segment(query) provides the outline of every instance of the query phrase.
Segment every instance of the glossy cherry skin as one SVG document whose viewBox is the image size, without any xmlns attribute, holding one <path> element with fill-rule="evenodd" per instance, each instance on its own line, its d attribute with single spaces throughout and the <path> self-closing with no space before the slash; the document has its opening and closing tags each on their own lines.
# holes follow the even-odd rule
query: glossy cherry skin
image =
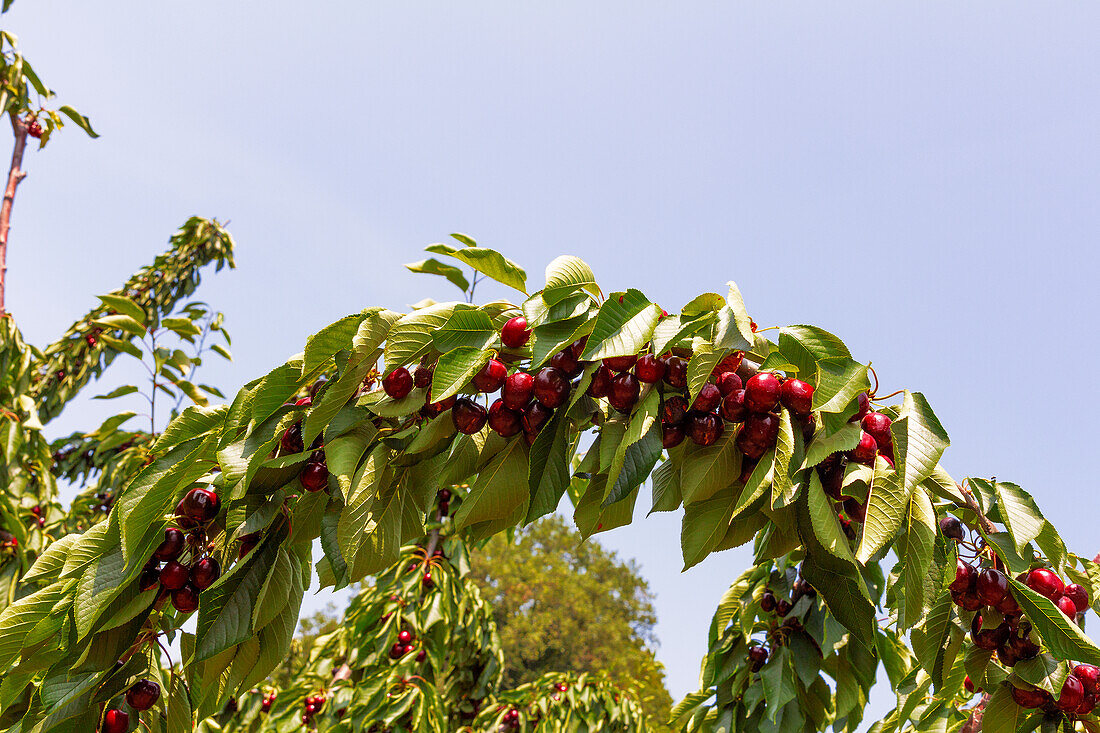
<svg viewBox="0 0 1100 733">
<path fill-rule="evenodd" d="M 986 568 L 980 572 L 977 578 L 975 589 L 978 596 L 986 606 L 995 606 L 1002 601 L 1008 591 L 1008 579 L 1002 572 L 994 568 Z"/>
<path fill-rule="evenodd" d="M 490 393 L 495 392 L 502 387 L 507 376 L 507 368 L 504 363 L 496 359 L 490 359 L 477 374 L 473 377 L 472 381 L 477 391 L 484 393 Z"/>
<path fill-rule="evenodd" d="M 758 671 L 767 661 L 769 655 L 767 649 L 761 646 L 754 646 L 749 649 L 748 658 L 754 671 Z"/>
<path fill-rule="evenodd" d="M 745 435 L 745 439 L 761 443 L 768 447 L 776 442 L 779 430 L 779 419 L 770 414 L 752 414 L 745 421 L 741 429 L 741 434 Z"/>
<path fill-rule="evenodd" d="M 195 562 L 191 569 L 190 580 L 191 584 L 198 590 L 204 590 L 212 585 L 220 576 L 221 571 L 219 562 L 214 557 L 206 557 Z"/>
<path fill-rule="evenodd" d="M 394 399 L 402 399 L 410 394 L 414 386 L 412 375 L 405 367 L 397 367 L 386 375 L 382 381 L 382 386 L 385 394 Z"/>
<path fill-rule="evenodd" d="M 809 415 L 812 410 L 812 399 L 814 391 L 814 386 L 802 380 L 791 378 L 782 383 L 780 390 L 780 401 L 788 410 L 797 415 Z"/>
<path fill-rule="evenodd" d="M 686 398 L 680 395 L 674 395 L 670 397 L 666 397 L 663 403 L 661 415 L 663 424 L 672 425 L 681 423 L 687 415 L 688 407 L 688 403 Z"/>
<path fill-rule="evenodd" d="M 982 617 L 976 614 L 972 621 L 971 628 L 971 635 L 973 642 L 978 648 L 991 651 L 996 650 L 1008 640 L 1009 634 L 1009 630 L 1008 626 L 1003 624 L 995 628 L 987 629 L 982 629 Z"/>
<path fill-rule="evenodd" d="M 735 440 L 735 445 L 745 456 L 754 461 L 759 459 L 768 451 L 769 446 L 760 441 L 754 440 L 742 432 L 738 434 Z"/>
<path fill-rule="evenodd" d="M 778 405 L 781 388 L 780 381 L 775 374 L 768 372 L 759 372 L 750 378 L 745 385 L 745 405 L 750 411 L 758 413 L 768 413 Z"/>
<path fill-rule="evenodd" d="M 967 675 L 964 680 L 964 688 L 968 693 L 973 694 L 977 691 L 969 675 Z"/>
<path fill-rule="evenodd" d="M 390 649 L 389 655 L 391 659 L 398 659 L 403 655 L 404 651 L 404 645 L 399 642 L 395 642 Z"/>
<path fill-rule="evenodd" d="M 100 731 L 102 733 L 126 733 L 129 728 L 129 713 L 118 709 L 111 709 L 106 711 Z"/>
<path fill-rule="evenodd" d="M 974 567 L 961 559 L 957 561 L 955 578 L 948 586 L 950 590 L 962 592 L 968 590 L 971 586 L 976 585 L 977 575 L 978 574 Z"/>
<path fill-rule="evenodd" d="M 861 425 L 864 431 L 873 437 L 878 445 L 884 446 L 892 443 L 891 426 L 892 422 L 888 415 L 877 412 L 870 412 L 862 418 Z"/>
<path fill-rule="evenodd" d="M 1030 709 L 1035 709 L 1040 707 L 1046 703 L 1050 697 L 1045 691 L 1037 689 L 1022 689 L 1014 686 L 1010 686 L 1010 692 L 1013 699 L 1019 706 Z"/>
<path fill-rule="evenodd" d="M 325 464 L 309 461 L 301 470 L 298 477 L 303 487 L 310 492 L 316 492 L 324 490 L 328 487 L 328 482 L 329 472 Z"/>
<path fill-rule="evenodd" d="M 639 358 L 634 368 L 634 372 L 639 381 L 651 384 L 659 382 L 663 380 L 667 369 L 666 364 L 652 354 L 646 354 Z"/>
<path fill-rule="evenodd" d="M 527 344 L 531 334 L 527 327 L 527 321 L 525 317 L 521 316 L 517 316 L 506 322 L 501 331 L 501 339 L 504 346 L 508 348 L 520 348 Z"/>
<path fill-rule="evenodd" d="M 688 431 L 692 440 L 700 446 L 709 446 L 715 444 L 723 432 L 723 422 L 713 413 L 692 413 L 688 419 Z"/>
<path fill-rule="evenodd" d="M 413 640 L 413 636 L 411 632 L 407 630 L 403 630 L 398 633 L 398 641 L 404 644 L 409 644 Z"/>
<path fill-rule="evenodd" d="M 196 610 L 199 605 L 199 591 L 192 586 L 188 585 L 172 592 L 171 599 L 173 607 L 178 611 L 182 613 L 190 613 Z"/>
<path fill-rule="evenodd" d="M 564 372 L 553 367 L 545 367 L 535 375 L 533 383 L 533 392 L 535 399 L 546 407 L 553 409 L 562 405 L 566 402 L 569 396 L 570 386 L 568 375 Z"/>
<path fill-rule="evenodd" d="M 870 410 L 870 402 L 868 394 L 865 392 L 860 392 L 857 396 L 857 402 L 858 408 L 856 414 L 849 418 L 848 422 L 859 422 Z"/>
<path fill-rule="evenodd" d="M 437 417 L 447 410 L 451 409 L 457 400 L 456 394 L 436 402 L 427 402 L 420 410 L 420 415 L 428 419 L 433 419 Z"/>
<path fill-rule="evenodd" d="M 671 449 L 682 443 L 686 435 L 684 429 L 678 424 L 666 424 L 662 424 L 662 444 L 664 449 Z"/>
<path fill-rule="evenodd" d="M 762 612 L 769 613 L 775 611 L 777 604 L 777 600 L 772 592 L 766 590 L 761 598 L 760 605 Z"/>
<path fill-rule="evenodd" d="M 483 406 L 471 399 L 463 397 L 457 400 L 451 411 L 452 422 L 456 430 L 462 434 L 471 435 L 480 431 L 484 426 L 487 420 L 487 411 Z"/>
<path fill-rule="evenodd" d="M 503 437 L 511 437 L 519 433 L 522 429 L 522 413 L 507 407 L 502 399 L 498 399 L 490 405 L 487 420 L 490 428 Z"/>
<path fill-rule="evenodd" d="M 613 377 L 613 373 L 605 366 L 601 364 L 593 373 L 591 380 L 586 392 L 590 396 L 597 399 L 606 397 L 609 394 L 611 381 Z"/>
<path fill-rule="evenodd" d="M 1061 689 L 1061 693 L 1057 702 L 1059 708 L 1066 712 L 1075 712 L 1081 706 L 1084 701 L 1085 695 L 1083 686 L 1080 680 L 1074 675 L 1070 674 L 1066 678 Z"/>
<path fill-rule="evenodd" d="M 1028 587 L 1041 595 L 1055 601 L 1063 595 L 1065 589 L 1063 581 L 1052 571 L 1046 568 L 1036 568 L 1029 573 L 1025 582 Z"/>
<path fill-rule="evenodd" d="M 147 679 L 141 679 L 132 685 L 126 692 L 126 699 L 128 704 L 136 711 L 145 711 L 152 707 L 160 697 L 161 689 L 157 682 Z"/>
<path fill-rule="evenodd" d="M 220 509 L 220 499 L 216 492 L 203 488 L 193 488 L 185 495 L 180 505 L 185 517 L 199 523 L 211 521 L 217 516 Z"/>
<path fill-rule="evenodd" d="M 301 422 L 296 422 L 289 427 L 284 433 L 280 440 L 280 446 L 282 454 L 286 455 L 290 455 L 302 452 L 304 448 Z"/>
<path fill-rule="evenodd" d="M 413 382 L 415 387 L 425 389 L 431 386 L 434 373 L 434 369 L 430 366 L 422 364 L 416 367 L 413 371 Z"/>
<path fill-rule="evenodd" d="M 737 389 L 724 398 L 720 406 L 719 411 L 722 418 L 730 422 L 737 423 L 743 422 L 751 414 L 744 403 L 745 397 L 745 389 Z"/>
<path fill-rule="evenodd" d="M 578 360 L 577 355 L 571 347 L 567 347 L 555 355 L 550 359 L 549 366 L 559 369 L 572 377 L 581 373 L 583 368 Z"/>
<path fill-rule="evenodd" d="M 515 372 L 506 378 L 502 391 L 502 396 L 505 406 L 517 410 L 523 410 L 531 400 L 533 394 L 534 378 L 526 372 Z"/>
<path fill-rule="evenodd" d="M 960 520 L 952 516 L 945 516 L 938 521 L 939 529 L 941 534 L 945 537 L 957 542 L 963 540 L 965 536 L 963 525 Z"/>
<path fill-rule="evenodd" d="M 633 374 L 624 371 L 618 374 L 612 379 L 608 396 L 609 403 L 618 411 L 624 413 L 630 413 L 638 401 L 640 394 L 640 382 Z"/>
<path fill-rule="evenodd" d="M 719 374 L 716 378 L 715 383 L 723 397 L 727 397 L 735 391 L 743 388 L 743 382 L 739 375 L 731 371 Z"/>
<path fill-rule="evenodd" d="M 856 447 L 848 453 L 850 459 L 855 462 L 870 466 L 874 465 L 876 454 L 877 456 L 877 443 L 872 436 L 865 432 L 862 432 L 858 443 Z"/>
<path fill-rule="evenodd" d="M 554 411 L 541 403 L 536 401 L 529 404 L 523 413 L 522 422 L 524 431 L 529 435 L 533 436 L 537 434 L 549 420 Z"/>
<path fill-rule="evenodd" d="M 624 356 L 610 357 L 603 359 L 603 364 L 614 372 L 624 372 L 630 369 L 634 366 L 638 359 L 637 355 L 628 355 Z"/>
<path fill-rule="evenodd" d="M 1076 605 L 1073 600 L 1065 596 L 1060 596 L 1056 602 L 1055 600 L 1055 605 L 1067 616 L 1073 620 L 1078 612 Z"/>
<path fill-rule="evenodd" d="M 1089 598 L 1086 589 L 1082 586 L 1076 583 L 1072 583 L 1065 586 L 1063 593 L 1064 596 L 1071 599 L 1075 604 L 1078 613 L 1083 613 L 1089 608 Z"/>
<path fill-rule="evenodd" d="M 712 383 L 707 383 L 702 386 L 699 393 L 691 406 L 691 409 L 698 412 L 711 412 L 717 409 L 721 403 L 722 399 L 721 393 L 716 385 Z"/>
<path fill-rule="evenodd" d="M 139 577 L 139 592 L 145 592 L 159 585 L 160 581 L 160 570 L 159 566 L 151 566 L 144 569 Z"/>
<path fill-rule="evenodd" d="M 1087 695 L 1095 695 L 1100 689 L 1100 668 L 1090 664 L 1081 664 L 1074 667 L 1073 674 L 1080 680 Z"/>
<path fill-rule="evenodd" d="M 1007 591 L 1002 599 L 998 603 L 994 604 L 994 608 L 1006 616 L 1012 616 L 1020 613 L 1020 607 L 1010 591 Z"/>
<path fill-rule="evenodd" d="M 157 548 L 154 553 L 155 558 L 162 561 L 175 560 L 182 552 L 184 548 L 186 538 L 184 534 L 181 530 L 174 528 L 166 528 L 164 534 L 164 540 Z"/>
<path fill-rule="evenodd" d="M 176 561 L 170 561 L 160 570 L 160 581 L 163 586 L 170 590 L 176 590 L 185 586 L 189 580 L 190 574 L 190 568 Z"/>
<path fill-rule="evenodd" d="M 666 367 L 666 371 L 664 379 L 669 386 L 679 389 L 686 387 L 687 381 L 687 361 L 681 357 L 670 355 L 661 358 L 664 362 Z"/>
</svg>

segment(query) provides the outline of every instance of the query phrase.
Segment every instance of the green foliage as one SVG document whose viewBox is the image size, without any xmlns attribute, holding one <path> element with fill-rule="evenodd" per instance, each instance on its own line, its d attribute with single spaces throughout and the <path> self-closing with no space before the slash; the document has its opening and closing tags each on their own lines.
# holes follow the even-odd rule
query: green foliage
<svg viewBox="0 0 1100 733">
<path fill-rule="evenodd" d="M 655 729 L 648 724 L 642 705 L 632 695 L 624 693 L 618 685 L 599 673 L 568 674 L 564 673 L 546 673 L 532 681 L 502 693 L 487 702 L 471 729 L 480 733 L 593 733 L 597 731 L 609 733 L 644 733 Z M 516 715 L 514 725 L 505 721 L 505 717 L 514 710 Z"/>
</svg>

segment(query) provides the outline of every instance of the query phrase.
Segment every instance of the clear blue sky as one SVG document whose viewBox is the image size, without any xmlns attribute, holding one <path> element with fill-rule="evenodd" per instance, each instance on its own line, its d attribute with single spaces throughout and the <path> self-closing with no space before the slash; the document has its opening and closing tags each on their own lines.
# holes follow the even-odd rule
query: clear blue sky
<svg viewBox="0 0 1100 733">
<path fill-rule="evenodd" d="M 74 130 L 26 160 L 30 174 L 18 193 L 9 259 L 9 304 L 30 339 L 42 345 L 163 247 L 168 235 L 191 213 L 228 219 L 239 244 L 239 270 L 207 280 L 201 294 L 227 313 L 237 362 L 204 375 L 231 390 L 298 351 L 316 328 L 371 304 L 400 308 L 427 295 L 450 297 L 446 284 L 403 271 L 425 245 L 462 230 L 524 264 L 537 285 L 546 261 L 563 251 L 586 258 L 608 290 L 635 285 L 670 309 L 735 278 L 760 325 L 812 322 L 842 335 L 858 358 L 873 361 L 887 391 L 904 386 L 925 391 L 953 438 L 945 465 L 957 476 L 994 474 L 1029 488 L 1075 551 L 1100 551 L 1092 428 L 1100 395 L 1093 372 L 1100 350 L 1087 324 L 1096 320 L 1100 176 L 1100 5 L 1084 3 L 542 3 L 89 3 L 18 0 L 3 24 L 18 34 L 41 75 L 94 121 L 103 138 L 91 142 Z M 660 652 L 674 697 L 695 688 L 706 626 L 719 595 L 748 562 L 747 552 L 728 551 L 681 575 L 678 516 L 663 515 L 602 536 L 601 542 L 640 562 L 658 598 Z M 109 405 L 82 402 L 55 431 L 94 427 Z M 889 691 L 879 688 L 877 711 L 890 704 Z"/>
</svg>

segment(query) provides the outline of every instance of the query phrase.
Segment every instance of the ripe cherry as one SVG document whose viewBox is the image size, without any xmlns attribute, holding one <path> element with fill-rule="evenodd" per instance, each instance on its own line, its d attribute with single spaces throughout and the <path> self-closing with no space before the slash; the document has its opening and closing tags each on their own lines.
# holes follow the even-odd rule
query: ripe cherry
<svg viewBox="0 0 1100 733">
<path fill-rule="evenodd" d="M 428 402 L 420 409 L 420 414 L 426 418 L 431 419 L 437 417 L 447 410 L 451 409 L 457 400 L 457 395 L 452 395 L 438 402 Z"/>
<path fill-rule="evenodd" d="M 157 548 L 154 553 L 154 557 L 159 560 L 164 561 L 173 560 L 179 557 L 183 550 L 185 545 L 185 536 L 183 532 L 176 528 L 166 528 L 164 534 L 164 540 Z"/>
<path fill-rule="evenodd" d="M 1034 591 L 1052 600 L 1056 600 L 1062 596 L 1065 588 L 1062 580 L 1053 572 L 1049 569 L 1045 568 L 1036 568 L 1029 573 L 1025 582 L 1028 587 Z"/>
<path fill-rule="evenodd" d="M 712 383 L 706 383 L 702 387 L 699 393 L 691 406 L 692 410 L 700 412 L 711 412 L 717 409 L 722 400 L 722 396 L 717 386 Z"/>
<path fill-rule="evenodd" d="M 502 399 L 498 399 L 490 405 L 487 420 L 490 428 L 503 437 L 511 437 L 519 433 L 522 429 L 522 413 L 507 407 Z"/>
<path fill-rule="evenodd" d="M 302 426 L 301 422 L 296 422 L 286 429 L 280 440 L 280 446 L 282 454 L 286 455 L 290 455 L 302 452 L 304 449 Z"/>
<path fill-rule="evenodd" d="M 998 603 L 994 604 L 994 608 L 1006 616 L 1011 616 L 1020 613 L 1020 607 L 1010 591 L 1008 591 Z"/>
<path fill-rule="evenodd" d="M 101 733 L 126 733 L 129 729 L 129 715 L 124 711 L 117 709 L 108 709 L 104 716 L 102 725 L 100 729 Z"/>
<path fill-rule="evenodd" d="M 416 662 L 423 662 L 426 657 L 426 650 L 422 649 L 416 656 Z"/>
<path fill-rule="evenodd" d="M 768 372 L 758 372 L 745 383 L 745 405 L 750 411 L 760 413 L 767 413 L 777 406 L 779 399 L 781 387 L 780 382 L 775 374 Z"/>
<path fill-rule="evenodd" d="M 1078 613 L 1083 613 L 1089 608 L 1089 598 L 1086 589 L 1082 586 L 1076 583 L 1072 583 L 1065 586 L 1063 593 L 1065 597 L 1070 598 L 1074 603 Z"/>
<path fill-rule="evenodd" d="M 190 576 L 191 584 L 198 590 L 204 590 L 212 585 L 220 576 L 220 564 L 214 557 L 206 557 L 199 560 L 192 566 Z"/>
<path fill-rule="evenodd" d="M 685 438 L 685 432 L 682 426 L 678 424 L 668 424 L 666 423 L 662 425 L 662 445 L 664 449 L 671 449 L 682 443 Z"/>
<path fill-rule="evenodd" d="M 526 372 L 515 372 L 506 378 L 502 391 L 502 398 L 506 406 L 512 409 L 519 410 L 525 408 L 532 398 L 534 387 L 534 378 Z"/>
<path fill-rule="evenodd" d="M 1009 629 L 1006 623 L 993 628 L 987 629 L 982 629 L 982 617 L 976 614 L 971 623 L 971 637 L 975 646 L 981 649 L 991 651 L 996 650 L 1000 647 L 1008 640 Z"/>
<path fill-rule="evenodd" d="M 635 366 L 634 372 L 639 381 L 650 384 L 662 381 L 667 370 L 665 363 L 655 356 L 651 354 L 646 354 L 639 358 Z"/>
<path fill-rule="evenodd" d="M 1061 596 L 1054 604 L 1067 616 L 1073 620 L 1078 612 L 1076 605 L 1073 600 L 1065 596 Z"/>
<path fill-rule="evenodd" d="M 777 600 L 776 607 L 776 614 L 781 617 L 785 617 L 791 610 L 793 606 L 789 601 L 785 599 Z"/>
<path fill-rule="evenodd" d="M 525 317 L 521 316 L 517 316 L 506 322 L 501 331 L 501 339 L 504 346 L 508 348 L 519 348 L 527 344 L 531 334 L 531 331 L 527 329 L 527 321 Z"/>
<path fill-rule="evenodd" d="M 605 365 L 600 365 L 593 374 L 591 381 L 587 389 L 586 393 L 590 396 L 597 399 L 606 397 L 609 393 L 611 380 L 613 378 L 613 374 Z"/>
<path fill-rule="evenodd" d="M 553 409 L 565 403 L 569 396 L 570 384 L 567 374 L 553 367 L 545 367 L 536 374 L 533 381 L 533 392 L 535 399 L 546 407 Z"/>
<path fill-rule="evenodd" d="M 638 359 L 637 355 L 627 355 L 625 356 L 610 357 L 603 359 L 603 364 L 614 372 L 624 372 L 632 368 Z"/>
<path fill-rule="evenodd" d="M 126 699 L 128 704 L 136 711 L 145 711 L 152 707 L 160 697 L 161 689 L 157 682 L 147 679 L 141 679 L 132 685 L 126 692 Z"/>
<path fill-rule="evenodd" d="M 565 349 L 557 353 L 550 359 L 549 366 L 559 369 L 571 377 L 579 374 L 583 369 L 572 347 L 566 347 Z"/>
<path fill-rule="evenodd" d="M 714 413 L 692 413 L 688 419 L 688 428 L 690 436 L 695 443 L 701 446 L 709 446 L 714 444 L 723 433 L 723 423 Z"/>
<path fill-rule="evenodd" d="M 891 428 L 892 421 L 887 415 L 877 412 L 870 412 L 863 417 L 861 423 L 863 430 L 874 438 L 877 444 L 884 446 L 892 443 Z"/>
<path fill-rule="evenodd" d="M 176 590 L 185 586 L 189 580 L 190 574 L 190 568 L 174 560 L 167 562 L 160 572 L 160 581 L 163 586 L 170 590 Z"/>
<path fill-rule="evenodd" d="M 147 567 L 143 570 L 139 578 L 139 592 L 145 592 L 159 585 L 160 581 L 160 571 L 159 564 Z"/>
<path fill-rule="evenodd" d="M 451 490 L 444 488 L 437 491 L 437 498 L 441 501 L 448 501 L 452 496 Z M 391 599 L 396 600 L 396 595 Z"/>
<path fill-rule="evenodd" d="M 327 467 L 324 463 L 308 461 L 301 470 L 298 477 L 303 487 L 310 492 L 317 492 L 326 489 L 328 485 L 329 472 Z"/>
<path fill-rule="evenodd" d="M 477 391 L 485 393 L 491 393 L 501 389 L 507 376 L 507 368 L 504 363 L 496 359 L 490 359 L 483 367 L 473 378 L 473 383 Z"/>
<path fill-rule="evenodd" d="M 957 542 L 963 540 L 965 536 L 963 526 L 960 520 L 953 516 L 945 516 L 939 520 L 939 529 L 941 534 L 945 537 Z"/>
<path fill-rule="evenodd" d="M 398 634 L 398 641 L 404 644 L 408 644 L 413 640 L 413 636 L 411 632 L 407 630 L 401 630 Z"/>
<path fill-rule="evenodd" d="M 759 443 L 769 447 L 776 442 L 779 430 L 779 419 L 771 414 L 752 414 L 745 421 L 741 429 L 741 433 L 747 440 Z"/>
<path fill-rule="evenodd" d="M 751 646 L 748 652 L 748 658 L 751 664 L 753 671 L 758 671 L 767 661 L 769 655 L 767 649 L 761 646 Z"/>
<path fill-rule="evenodd" d="M 1087 695 L 1095 695 L 1100 689 L 1100 668 L 1090 664 L 1081 664 L 1074 667 L 1073 674 L 1080 680 Z"/>
<path fill-rule="evenodd" d="M 218 515 L 220 508 L 220 498 L 215 491 L 204 488 L 192 488 L 184 497 L 181 503 L 184 516 L 196 522 L 203 523 L 211 521 Z"/>
<path fill-rule="evenodd" d="M 674 395 L 665 399 L 662 406 L 662 422 L 667 425 L 673 425 L 681 423 L 687 415 L 688 407 L 688 403 L 686 398 L 680 395 Z"/>
<path fill-rule="evenodd" d="M 802 380 L 792 378 L 785 381 L 780 387 L 780 400 L 787 409 L 798 415 L 809 415 L 812 410 L 812 399 L 814 391 L 814 386 Z"/>
<path fill-rule="evenodd" d="M 546 407 L 541 403 L 537 401 L 530 403 L 523 412 L 522 421 L 524 431 L 529 435 L 533 436 L 537 434 L 551 417 L 553 413 L 552 409 Z"/>
<path fill-rule="evenodd" d="M 420 364 L 413 370 L 413 382 L 415 387 L 423 389 L 429 388 L 432 384 L 434 371 L 433 367 L 424 364 Z"/>
<path fill-rule="evenodd" d="M 608 399 L 612 407 L 623 413 L 629 413 L 635 407 L 640 395 L 640 384 L 637 378 L 628 372 L 622 372 L 614 377 L 611 382 Z"/>
<path fill-rule="evenodd" d="M 719 411 L 722 418 L 730 422 L 737 423 L 743 422 L 747 418 L 750 413 L 745 404 L 745 389 L 736 389 L 723 399 Z"/>
<path fill-rule="evenodd" d="M 312 403 L 312 397 L 306 396 L 296 400 L 294 403 L 295 406 L 310 406 Z"/>
<path fill-rule="evenodd" d="M 686 387 L 687 381 L 687 361 L 681 357 L 671 355 L 660 358 L 664 361 L 666 367 L 666 371 L 664 379 L 666 383 L 672 387 L 679 389 Z"/>
<path fill-rule="evenodd" d="M 874 465 L 876 454 L 877 456 L 877 444 L 874 438 L 866 432 L 862 432 L 858 443 L 856 447 L 848 453 L 850 459 L 855 462 L 870 466 Z"/>
<path fill-rule="evenodd" d="M 737 436 L 735 442 L 736 446 L 745 456 L 754 461 L 759 459 L 768 451 L 769 446 L 762 442 L 752 439 L 742 431 Z"/>
<path fill-rule="evenodd" d="M 857 402 L 858 408 L 856 414 L 849 418 L 848 422 L 859 422 L 870 410 L 870 403 L 868 394 L 865 392 L 860 392 L 857 396 Z"/>
<path fill-rule="evenodd" d="M 948 586 L 950 590 L 961 592 L 968 590 L 971 586 L 976 584 L 977 572 L 973 566 L 962 560 L 957 560 L 955 579 Z"/>
<path fill-rule="evenodd" d="M 238 553 L 238 559 L 242 559 L 258 545 L 262 537 L 260 531 L 240 536 L 240 545 Z"/>
<path fill-rule="evenodd" d="M 761 598 L 760 604 L 762 612 L 769 613 L 775 611 L 777 604 L 777 600 L 773 593 L 769 590 L 766 590 Z"/>
<path fill-rule="evenodd" d="M 185 585 L 184 587 L 173 591 L 171 597 L 172 604 L 175 609 L 181 613 L 190 613 L 196 610 L 199 605 L 199 591 L 191 585 Z"/>
<path fill-rule="evenodd" d="M 404 645 L 399 642 L 392 644 L 390 650 L 389 655 L 391 659 L 396 659 L 400 658 L 403 654 L 404 649 Z"/>
<path fill-rule="evenodd" d="M 1050 697 L 1049 693 L 1039 689 L 1022 689 L 1014 686 L 1010 686 L 1010 692 L 1013 699 L 1019 706 L 1030 709 L 1035 709 L 1044 705 Z"/>
<path fill-rule="evenodd" d="M 1084 701 L 1084 689 L 1080 680 L 1075 676 L 1071 674 L 1066 677 L 1061 689 L 1061 693 L 1058 700 L 1058 707 L 1065 712 L 1074 712 L 1081 706 Z"/>
<path fill-rule="evenodd" d="M 994 568 L 985 568 L 977 577 L 975 589 L 978 596 L 986 606 L 995 606 L 1002 601 L 1008 590 L 1008 579 L 1002 572 Z"/>
<path fill-rule="evenodd" d="M 975 694 L 976 689 L 969 675 L 967 675 L 964 680 L 964 688 L 967 692 L 971 694 Z"/>
<path fill-rule="evenodd" d="M 468 435 L 472 435 L 480 431 L 485 425 L 487 418 L 487 411 L 483 406 L 469 398 L 464 397 L 457 400 L 451 411 L 451 416 L 454 426 L 458 432 Z"/>
<path fill-rule="evenodd" d="M 430 589 L 435 586 L 434 580 L 430 572 L 425 572 L 422 577 L 422 584 L 424 588 Z M 406 646 L 406 650 L 410 649 Z"/>
<path fill-rule="evenodd" d="M 735 391 L 743 388 L 743 382 L 739 375 L 732 371 L 728 371 L 718 375 L 715 382 L 722 396 L 727 397 Z"/>
<path fill-rule="evenodd" d="M 414 385 L 412 376 L 408 370 L 404 367 L 397 367 L 387 374 L 382 381 L 384 393 L 393 399 L 402 399 L 410 394 Z"/>
</svg>

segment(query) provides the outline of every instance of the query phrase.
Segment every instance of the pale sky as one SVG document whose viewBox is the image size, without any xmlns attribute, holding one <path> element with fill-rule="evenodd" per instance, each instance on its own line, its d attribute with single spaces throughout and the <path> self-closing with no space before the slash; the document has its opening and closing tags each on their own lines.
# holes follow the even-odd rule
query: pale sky
<svg viewBox="0 0 1100 733">
<path fill-rule="evenodd" d="M 168 236 L 191 213 L 231 220 L 240 269 L 207 279 L 199 295 L 226 312 L 237 361 L 205 371 L 203 378 L 231 391 L 301 349 L 308 334 L 370 304 L 401 308 L 426 296 L 451 299 L 450 286 L 401 268 L 451 231 L 463 231 L 525 265 L 536 288 L 546 262 L 564 252 L 590 262 L 606 291 L 634 285 L 670 310 L 734 278 L 760 326 L 809 322 L 834 331 L 862 361 L 872 360 L 887 392 L 905 386 L 925 392 L 953 439 L 944 464 L 957 477 L 995 475 L 1028 488 L 1073 550 L 1091 556 L 1100 550 L 1091 427 L 1100 392 L 1092 372 L 1100 350 L 1087 324 L 1096 320 L 1100 173 L 1100 5 L 1093 3 L 834 3 L 601 2 L 509 3 L 66 2 L 18 0 L 2 24 L 16 33 L 41 76 L 91 119 L 103 138 L 91 142 L 74 128 L 28 158 L 11 234 L 8 304 L 29 339 L 41 346 L 163 248 Z M 634 525 L 600 536 L 605 545 L 639 561 L 657 596 L 659 651 L 674 698 L 695 689 L 710 616 L 724 589 L 750 561 L 747 550 L 726 552 L 680 574 L 679 514 L 644 518 L 649 499 L 643 494 Z M 86 400 L 114 385 L 90 389 L 50 430 L 92 429 L 115 405 Z M 892 706 L 892 694 L 880 685 L 871 715 Z M 486 286 L 484 299 L 508 294 Z"/>
</svg>

